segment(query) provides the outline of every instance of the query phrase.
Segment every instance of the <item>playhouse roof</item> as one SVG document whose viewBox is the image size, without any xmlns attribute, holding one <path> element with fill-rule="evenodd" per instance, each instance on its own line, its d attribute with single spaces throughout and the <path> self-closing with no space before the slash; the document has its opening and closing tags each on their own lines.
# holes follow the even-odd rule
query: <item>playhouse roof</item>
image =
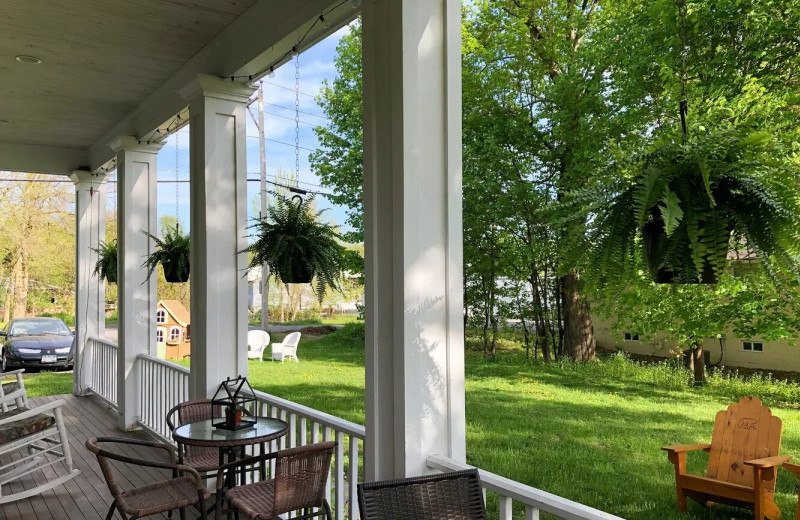
<svg viewBox="0 0 800 520">
<path fill-rule="evenodd" d="M 188 326 L 190 323 L 190 312 L 177 300 L 162 300 L 158 302 L 158 306 L 163 307 L 172 317 L 178 324 L 184 327 Z"/>
</svg>

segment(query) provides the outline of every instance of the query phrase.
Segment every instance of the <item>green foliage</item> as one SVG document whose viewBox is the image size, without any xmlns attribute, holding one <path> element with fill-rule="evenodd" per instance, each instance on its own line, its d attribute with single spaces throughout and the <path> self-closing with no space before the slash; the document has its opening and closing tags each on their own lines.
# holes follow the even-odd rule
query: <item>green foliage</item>
<svg viewBox="0 0 800 520">
<path fill-rule="evenodd" d="M 169 227 L 164 230 L 164 238 L 162 239 L 143 230 L 141 232 L 156 242 L 156 251 L 147 257 L 141 267 L 147 269 L 149 278 L 160 263 L 168 282 L 184 282 L 189 279 L 190 269 L 190 236 L 181 232 L 177 222 L 174 227 Z"/>
<path fill-rule="evenodd" d="M 71 313 L 64 312 L 60 312 L 50 313 L 46 312 L 38 314 L 38 317 L 48 317 L 57 318 L 63 321 L 67 326 L 71 327 L 75 327 L 75 316 Z"/>
<path fill-rule="evenodd" d="M 110 283 L 116 283 L 118 274 L 117 240 L 113 240 L 108 242 L 101 241 L 98 249 L 93 249 L 99 256 L 98 260 L 95 266 L 94 273 L 98 275 L 101 280 L 106 280 Z"/>
<path fill-rule="evenodd" d="M 310 154 L 309 159 L 312 169 L 321 180 L 322 185 L 334 189 L 330 200 L 347 208 L 347 223 L 356 230 L 345 238 L 350 242 L 363 242 L 363 110 L 361 44 L 361 25 L 357 22 L 350 25 L 348 33 L 342 36 L 337 46 L 335 61 L 337 74 L 332 83 L 324 82 L 317 101 L 330 122 L 328 126 L 315 127 L 314 131 L 320 144 L 319 148 Z"/>
<path fill-rule="evenodd" d="M 256 221 L 251 227 L 256 229 L 255 240 L 239 253 L 252 253 L 250 268 L 268 264 L 271 272 L 287 284 L 291 281 L 298 268 L 312 275 L 316 280 L 316 292 L 318 300 L 322 301 L 327 288 L 338 289 L 343 272 L 343 257 L 346 249 L 338 242 L 341 237 L 332 226 L 319 221 L 323 211 L 312 212 L 313 197 L 309 197 L 298 205 L 284 197 L 277 197 L 274 205 L 268 208 L 268 218 Z"/>
<path fill-rule="evenodd" d="M 735 245 L 741 244 L 755 252 L 768 272 L 797 272 L 796 256 L 799 251 L 795 230 L 799 211 L 792 190 L 799 173 L 791 165 L 775 157 L 777 149 L 769 146 L 769 136 L 763 133 L 746 133 L 738 131 L 722 131 L 689 138 L 685 143 L 673 139 L 638 158 L 623 173 L 633 177 L 629 185 L 598 209 L 594 239 L 596 246 L 593 268 L 600 285 L 619 280 L 635 269 L 636 254 L 645 255 L 651 276 L 658 282 L 693 283 L 717 278 L 725 267 L 730 248 L 731 234 Z"/>
</svg>

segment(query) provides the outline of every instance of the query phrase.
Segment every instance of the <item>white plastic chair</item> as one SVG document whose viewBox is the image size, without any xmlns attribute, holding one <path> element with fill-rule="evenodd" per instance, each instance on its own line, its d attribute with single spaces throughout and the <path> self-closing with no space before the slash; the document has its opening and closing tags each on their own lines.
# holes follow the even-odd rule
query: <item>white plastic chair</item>
<svg viewBox="0 0 800 520">
<path fill-rule="evenodd" d="M 297 362 L 299 362 L 296 354 L 301 334 L 300 332 L 293 332 L 288 334 L 281 343 L 272 343 L 272 360 L 280 360 L 282 363 L 286 358 L 293 359 Z"/>
<path fill-rule="evenodd" d="M 270 337 L 268 333 L 262 330 L 249 330 L 247 335 L 248 351 L 247 355 L 248 359 L 258 359 L 263 362 L 264 351 L 270 343 Z"/>
</svg>

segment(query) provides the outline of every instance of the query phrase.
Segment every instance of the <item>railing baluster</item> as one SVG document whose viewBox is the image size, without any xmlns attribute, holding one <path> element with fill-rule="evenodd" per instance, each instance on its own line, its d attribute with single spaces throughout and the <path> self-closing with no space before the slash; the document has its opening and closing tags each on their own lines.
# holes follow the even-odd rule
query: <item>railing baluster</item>
<svg viewBox="0 0 800 520">
<path fill-rule="evenodd" d="M 358 439 L 350 434 L 349 439 L 349 480 L 348 484 L 349 494 L 349 520 L 357 520 L 359 513 L 357 503 L 357 493 L 358 475 L 359 459 L 358 454 L 359 452 Z"/>
<path fill-rule="evenodd" d="M 540 511 L 538 508 L 531 506 L 526 506 L 525 511 L 525 520 L 540 520 Z"/>
<path fill-rule="evenodd" d="M 296 432 L 297 424 L 297 415 L 292 412 L 289 416 L 289 433 L 288 431 L 289 439 L 289 447 L 293 448 L 297 446 L 297 430 Z"/>
<path fill-rule="evenodd" d="M 300 446 L 305 446 L 307 443 L 307 418 L 301 415 L 300 422 Z M 313 440 L 312 443 L 313 445 Z"/>
<path fill-rule="evenodd" d="M 511 498 L 500 494 L 499 499 L 499 516 L 500 520 L 512 520 L 513 511 Z"/>
<path fill-rule="evenodd" d="M 342 432 L 337 430 L 336 433 L 336 441 L 337 443 L 335 455 L 335 479 L 336 511 L 335 513 L 337 520 L 344 520 L 345 506 L 345 495 L 344 472 L 344 437 Z"/>
</svg>

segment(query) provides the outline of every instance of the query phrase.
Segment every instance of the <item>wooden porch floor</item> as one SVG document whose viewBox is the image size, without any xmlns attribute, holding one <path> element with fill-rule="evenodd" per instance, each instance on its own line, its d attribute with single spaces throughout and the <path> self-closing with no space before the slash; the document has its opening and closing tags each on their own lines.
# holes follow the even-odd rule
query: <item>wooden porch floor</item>
<svg viewBox="0 0 800 520">
<path fill-rule="evenodd" d="M 117 428 L 115 413 L 95 398 L 62 395 L 32 399 L 31 406 L 59 399 L 65 400 L 64 417 L 75 467 L 81 471 L 80 475 L 61 486 L 31 498 L 0 506 L 0 519 L 21 520 L 104 520 L 112 500 L 96 459 L 84 446 L 86 438 L 103 436 L 126 437 L 153 440 L 143 432 L 123 433 Z M 157 469 L 119 464 L 117 475 L 118 483 L 124 489 L 158 481 L 169 477 L 168 473 Z M 10 488 L 11 492 L 27 489 L 65 472 L 61 464 L 27 476 Z M 163 452 L 136 446 L 120 446 L 116 451 L 133 457 L 149 459 L 164 460 Z M 197 518 L 196 510 L 191 509 L 186 518 Z M 155 515 L 147 518 L 166 519 L 166 515 Z M 119 513 L 115 513 L 114 519 L 120 519 Z M 173 518 L 179 518 L 176 512 Z"/>
</svg>

